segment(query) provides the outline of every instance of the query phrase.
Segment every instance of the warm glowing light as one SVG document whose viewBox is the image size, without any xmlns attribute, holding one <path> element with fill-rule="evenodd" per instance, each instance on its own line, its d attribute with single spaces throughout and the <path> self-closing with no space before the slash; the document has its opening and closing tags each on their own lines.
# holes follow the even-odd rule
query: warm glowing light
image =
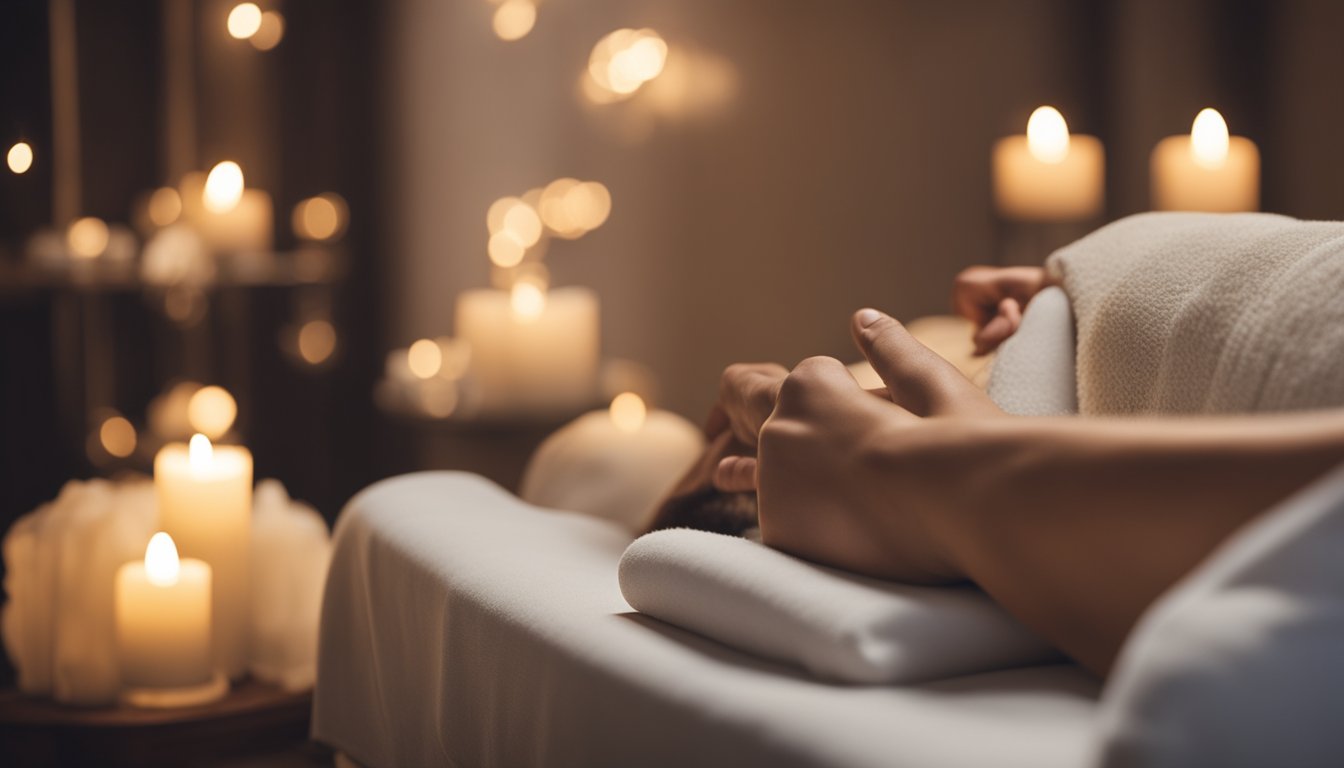
<svg viewBox="0 0 1344 768">
<path fill-rule="evenodd" d="M 418 389 L 418 400 L 421 407 L 428 415 L 438 418 L 445 418 L 453 413 L 458 404 L 458 393 L 456 385 L 452 382 L 437 379 L 424 382 Z"/>
<path fill-rule="evenodd" d="M 1069 132 L 1063 116 L 1056 108 L 1048 106 L 1042 106 L 1033 111 L 1027 123 L 1027 137 L 1029 153 L 1037 160 L 1043 163 L 1058 164 L 1067 157 L 1069 150 Z"/>
<path fill-rule="evenodd" d="M 257 4 L 248 2 L 237 5 L 230 12 L 227 19 L 227 28 L 229 33 L 233 38 L 241 40 L 250 38 L 257 33 L 261 26 L 263 14 Z"/>
<path fill-rule="evenodd" d="M 429 379 L 437 375 L 442 365 L 442 353 L 439 346 L 435 341 L 428 339 L 420 339 L 413 343 L 408 350 L 408 365 L 413 375 L 421 379 Z"/>
<path fill-rule="evenodd" d="M 511 307 L 516 317 L 523 321 L 532 321 L 541 315 L 544 310 L 546 302 L 546 293 L 543 288 L 531 282 L 522 281 L 515 283 L 511 291 Z"/>
<path fill-rule="evenodd" d="M 67 232 L 67 244 L 71 254 L 78 258 L 89 259 L 97 257 L 105 251 L 108 245 L 110 235 L 108 227 L 102 220 L 94 217 L 84 217 L 72 223 Z"/>
<path fill-rule="evenodd" d="M 32 146 L 25 142 L 21 141 L 16 143 L 7 151 L 7 163 L 10 170 L 16 174 L 23 174 L 31 168 L 34 158 Z"/>
<path fill-rule="evenodd" d="M 213 461 L 213 445 L 207 436 L 197 432 L 190 438 L 188 446 L 188 459 L 190 468 L 194 472 L 202 472 L 208 469 Z"/>
<path fill-rule="evenodd" d="M 641 429 L 646 419 L 647 408 L 642 398 L 633 392 L 623 392 L 613 399 L 610 406 L 610 416 L 617 429 L 626 433 L 635 433 Z"/>
<path fill-rule="evenodd" d="M 102 445 L 108 454 L 117 458 L 125 458 L 130 456 L 135 450 L 137 443 L 137 435 L 134 427 L 129 420 L 121 416 L 112 416 L 103 422 L 99 431 L 99 438 Z"/>
<path fill-rule="evenodd" d="M 342 197 L 332 192 L 301 201 L 295 208 L 291 219 L 295 235 L 303 239 L 323 241 L 334 239 L 344 233 L 348 217 L 348 207 Z"/>
<path fill-rule="evenodd" d="M 230 161 L 219 162 L 209 173 L 204 186 L 203 201 L 206 208 L 215 213 L 227 213 L 237 206 L 241 199 L 245 184 L 242 170 L 236 162 Z"/>
<path fill-rule="evenodd" d="M 590 56 L 588 71 L 592 79 L 605 90 L 618 94 L 632 94 L 645 83 L 657 77 L 662 71 L 666 63 L 667 45 L 657 33 L 650 29 L 620 29 L 609 34 L 597 43 Z"/>
<path fill-rule="evenodd" d="M 151 537 L 145 552 L 144 563 L 147 580 L 153 585 L 161 587 L 169 587 L 178 584 L 180 565 L 178 552 L 173 540 L 167 532 L 159 531 Z"/>
<path fill-rule="evenodd" d="M 492 25 L 495 33 L 502 41 L 516 41 L 526 36 L 532 29 L 536 20 L 536 7 L 531 0 L 505 0 L 496 10 L 492 21 Z"/>
<path fill-rule="evenodd" d="M 1220 168 L 1226 163 L 1229 152 L 1229 132 L 1225 120 L 1217 110 L 1210 108 L 1205 108 L 1198 113 L 1193 123 L 1191 133 L 1191 151 L 1196 164 L 1211 171 Z"/>
<path fill-rule="evenodd" d="M 514 233 L 509 230 L 501 230 L 490 237 L 487 248 L 491 261 L 499 267 L 512 267 L 518 265 L 524 257 L 526 248 Z"/>
<path fill-rule="evenodd" d="M 519 197 L 507 196 L 494 201 L 487 210 L 486 220 L 488 231 L 493 234 L 504 229 L 504 219 L 507 213 L 515 206 L 523 202 Z"/>
<path fill-rule="evenodd" d="M 542 234 L 542 223 L 536 211 L 528 204 L 520 201 L 520 203 L 511 207 L 505 214 L 503 220 L 503 230 L 512 233 L 525 248 L 536 244 Z"/>
<path fill-rule="evenodd" d="M 148 215 L 152 223 L 157 227 L 161 228 L 169 226 L 178 219 L 182 211 L 182 200 L 178 191 L 170 187 L 163 187 L 158 189 L 150 196 L 148 204 Z"/>
<path fill-rule="evenodd" d="M 580 182 L 574 179 L 562 178 L 554 181 L 544 189 L 539 205 L 542 220 L 548 228 L 561 237 L 574 238 L 602 225 L 608 217 L 611 207 L 611 194 L 601 182 Z"/>
<path fill-rule="evenodd" d="M 206 386 L 196 391 L 191 397 L 188 403 L 188 420 L 192 429 L 208 437 L 217 439 L 225 434 L 233 424 L 237 415 L 236 401 L 228 391 L 218 386 Z"/>
<path fill-rule="evenodd" d="M 302 325 L 298 333 L 297 343 L 300 356 L 309 364 L 316 365 L 326 361 L 335 350 L 337 339 L 336 331 L 332 323 L 326 320 L 312 320 Z"/>
<path fill-rule="evenodd" d="M 250 42 L 257 50 L 268 51 L 277 46 L 283 38 L 285 26 L 283 16 L 275 11 L 264 11 L 256 31 L 250 38 Z"/>
</svg>

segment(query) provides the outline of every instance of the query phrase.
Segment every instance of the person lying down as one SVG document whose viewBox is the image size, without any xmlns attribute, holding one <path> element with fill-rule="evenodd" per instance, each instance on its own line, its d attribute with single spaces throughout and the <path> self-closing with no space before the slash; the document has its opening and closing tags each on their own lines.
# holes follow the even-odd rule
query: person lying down
<svg viewBox="0 0 1344 768">
<path fill-rule="evenodd" d="M 1138 615 L 1236 529 L 1344 460 L 1344 410 L 1234 416 L 1112 418 L 1009 417 L 953 366 L 913 338 L 897 320 L 872 308 L 855 312 L 849 325 L 855 342 L 886 385 L 881 390 L 863 390 L 843 364 L 830 357 L 808 358 L 790 370 L 774 364 L 738 364 L 726 369 L 706 430 L 710 447 L 660 508 L 650 529 L 685 526 L 736 534 L 758 525 L 762 543 L 807 560 L 887 580 L 930 585 L 973 582 L 1044 639 L 1104 678 Z M 1030 298 L 1047 284 L 1045 272 L 974 269 L 960 276 L 955 293 L 957 310 L 977 322 L 977 348 L 988 352 L 1013 333 Z"/>
<path fill-rule="evenodd" d="M 738 536 L 754 536 L 758 524 L 755 488 L 735 492 L 715 483 L 715 473 L 726 458 L 752 456 L 754 440 L 750 432 L 755 420 L 764 421 L 768 413 L 731 423 L 731 414 L 744 414 L 750 405 L 741 402 L 728 409 L 722 399 L 736 397 L 750 387 L 751 379 L 767 381 L 782 380 L 789 370 L 777 364 L 741 364 L 728 367 L 721 380 L 720 401 L 712 410 L 705 427 L 708 444 L 704 452 L 661 503 L 645 532 L 680 527 Z M 975 324 L 974 347 L 976 355 L 988 355 L 1018 329 L 1024 308 L 1033 296 L 1051 283 L 1043 268 L 1025 267 L 994 268 L 977 266 L 964 270 L 956 279 L 952 302 L 957 313 Z M 890 397 L 884 389 L 869 391 L 877 397 Z M 725 465 L 743 472 L 750 464 Z M 912 345 L 924 346 L 912 338 Z"/>
</svg>

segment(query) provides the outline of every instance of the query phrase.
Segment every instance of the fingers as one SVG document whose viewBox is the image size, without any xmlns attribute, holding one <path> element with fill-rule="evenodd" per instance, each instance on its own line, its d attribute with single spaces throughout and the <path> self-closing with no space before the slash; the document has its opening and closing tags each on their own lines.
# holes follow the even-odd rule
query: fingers
<svg viewBox="0 0 1344 768">
<path fill-rule="evenodd" d="M 931 385 L 937 378 L 944 377 L 949 364 L 918 341 L 896 320 L 876 310 L 864 309 L 855 314 L 851 329 L 857 345 L 886 385 L 892 401 L 920 415 L 928 415 L 932 408 L 931 393 L 936 389 Z"/>
<path fill-rule="evenodd" d="M 1016 332 L 1021 323 L 1022 315 L 1020 305 L 1017 300 L 1010 297 L 1002 300 L 998 306 L 998 313 L 974 335 L 975 354 L 983 355 L 993 351 Z"/>
<path fill-rule="evenodd" d="M 716 489 L 723 492 L 752 492 L 757 490 L 758 474 L 758 463 L 756 458 L 747 456 L 729 456 L 722 459 L 719 463 L 714 474 L 713 483 Z"/>
<path fill-rule="evenodd" d="M 728 366 L 720 380 L 719 405 L 729 426 L 738 440 L 748 445 L 755 445 L 760 428 L 773 409 L 782 382 L 788 373 L 787 369 L 775 364 L 741 363 Z M 711 412 L 711 422 L 708 426 L 719 426 Z"/>
</svg>

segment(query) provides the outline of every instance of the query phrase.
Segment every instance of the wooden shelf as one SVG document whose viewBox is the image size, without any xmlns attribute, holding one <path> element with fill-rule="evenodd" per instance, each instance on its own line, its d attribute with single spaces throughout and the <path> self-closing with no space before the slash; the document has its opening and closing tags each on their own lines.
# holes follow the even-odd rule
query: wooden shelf
<svg viewBox="0 0 1344 768">
<path fill-rule="evenodd" d="M 295 693 L 249 679 L 235 685 L 225 698 L 207 705 L 161 710 L 126 707 L 82 708 L 61 705 L 47 699 L 26 696 L 13 689 L 0 691 L 0 763 L 27 766 L 90 765 L 117 766 L 172 766 L 213 763 L 227 757 L 261 753 L 305 742 L 308 737 L 311 697 L 309 690 Z"/>
</svg>

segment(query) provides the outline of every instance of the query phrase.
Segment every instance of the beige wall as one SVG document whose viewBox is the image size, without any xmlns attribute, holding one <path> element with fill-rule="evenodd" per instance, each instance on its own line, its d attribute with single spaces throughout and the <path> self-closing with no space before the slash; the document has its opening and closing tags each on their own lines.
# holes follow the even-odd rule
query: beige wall
<svg viewBox="0 0 1344 768">
<path fill-rule="evenodd" d="M 1111 53 L 1099 57 L 1080 36 L 1082 4 L 1063 0 L 904 2 L 890 0 L 545 0 L 533 34 L 513 44 L 493 38 L 487 0 L 401 0 L 394 25 L 392 180 L 395 236 L 387 258 L 392 271 L 393 344 L 450 330 L 455 293 L 488 283 L 484 213 L 491 201 L 565 175 L 602 180 L 614 194 L 612 217 L 603 228 L 576 242 L 556 242 L 548 257 L 555 283 L 591 285 L 601 294 L 605 351 L 652 365 L 661 380 L 664 405 L 696 417 L 709 405 L 720 368 L 742 358 L 790 362 L 817 353 L 851 357 L 845 321 L 851 310 L 871 303 L 905 319 L 945 310 L 950 279 L 962 266 L 994 259 L 995 228 L 989 205 L 988 152 L 994 138 L 1020 129 L 1032 107 L 1044 102 L 1059 104 L 1077 130 L 1124 133 L 1112 149 L 1128 169 L 1112 186 L 1121 213 L 1144 207 L 1147 152 L 1155 135 L 1183 130 L 1189 118 L 1165 113 L 1197 101 L 1214 72 L 1198 64 L 1181 68 L 1208 49 L 1207 3 L 1121 2 L 1105 22 Z M 674 46 L 722 57 L 734 74 L 735 94 L 723 110 L 694 116 L 641 118 L 640 105 L 602 110 L 583 105 L 574 87 L 595 41 L 620 26 L 652 26 Z M 1321 22 L 1304 10 L 1289 20 L 1308 31 Z M 1103 98 L 1096 93 L 1101 74 L 1115 81 Z M 1306 69 L 1301 56 L 1284 66 Z"/>
</svg>

